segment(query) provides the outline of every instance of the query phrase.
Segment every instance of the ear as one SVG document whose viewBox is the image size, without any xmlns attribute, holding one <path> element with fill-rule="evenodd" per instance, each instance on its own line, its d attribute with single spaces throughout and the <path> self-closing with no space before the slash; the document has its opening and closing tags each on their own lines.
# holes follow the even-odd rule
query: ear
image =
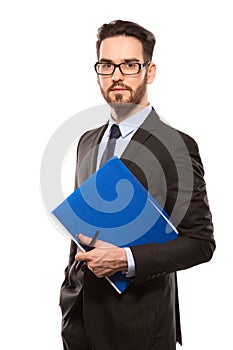
<svg viewBox="0 0 233 350">
<path fill-rule="evenodd" d="M 147 80 L 147 84 L 151 84 L 154 81 L 156 73 L 156 67 L 155 63 L 151 62 L 148 67 Z"/>
</svg>

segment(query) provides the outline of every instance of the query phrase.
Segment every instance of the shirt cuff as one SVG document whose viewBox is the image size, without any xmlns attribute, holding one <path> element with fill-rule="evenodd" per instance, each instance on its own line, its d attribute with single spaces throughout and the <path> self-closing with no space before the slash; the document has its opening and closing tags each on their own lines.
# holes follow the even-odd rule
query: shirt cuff
<svg viewBox="0 0 233 350">
<path fill-rule="evenodd" d="M 126 253 L 128 266 L 128 270 L 126 274 L 126 277 L 134 277 L 135 275 L 135 263 L 133 255 L 131 249 L 128 247 L 126 247 L 124 248 Z"/>
</svg>

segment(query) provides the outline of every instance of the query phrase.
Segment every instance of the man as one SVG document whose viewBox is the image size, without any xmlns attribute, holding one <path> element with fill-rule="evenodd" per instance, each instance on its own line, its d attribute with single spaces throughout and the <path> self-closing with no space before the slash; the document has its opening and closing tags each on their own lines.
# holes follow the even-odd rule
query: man
<svg viewBox="0 0 233 350">
<path fill-rule="evenodd" d="M 139 180 L 156 199 L 171 217 L 177 228 L 179 234 L 177 239 L 163 244 L 154 243 L 122 248 L 116 247 L 98 240 L 94 249 L 88 252 L 78 252 L 75 243 L 71 243 L 69 262 L 61 292 L 61 305 L 63 316 L 62 333 L 64 350 L 174 350 L 177 342 L 181 343 L 181 338 L 176 271 L 209 261 L 212 257 L 215 247 L 211 214 L 209 209 L 203 173 L 203 168 L 196 142 L 189 136 L 172 128 L 161 121 L 153 108 L 148 101 L 148 85 L 155 79 L 156 67 L 152 60 L 155 39 L 152 33 L 135 23 L 118 20 L 102 26 L 98 32 L 96 74 L 101 93 L 111 108 L 111 115 L 108 124 L 84 134 L 79 141 L 77 153 L 76 188 L 102 165 L 102 159 L 106 150 L 106 143 L 113 128 L 117 129 L 115 152 Z M 121 295 L 116 292 L 104 277 L 110 276 L 119 270 L 128 277 L 134 277 L 134 283 Z M 75 260 L 85 262 L 89 268 L 85 268 L 83 289 L 79 289 L 78 284 L 72 287 L 69 278 L 70 268 Z M 83 232 L 80 236 L 80 242 L 88 245 L 91 241 Z M 66 302 L 69 298 L 69 308 Z"/>
</svg>

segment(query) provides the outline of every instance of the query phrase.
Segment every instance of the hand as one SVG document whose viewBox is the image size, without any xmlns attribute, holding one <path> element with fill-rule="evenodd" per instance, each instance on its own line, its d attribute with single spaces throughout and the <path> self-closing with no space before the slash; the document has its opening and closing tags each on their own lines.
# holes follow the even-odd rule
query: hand
<svg viewBox="0 0 233 350">
<path fill-rule="evenodd" d="M 78 252 L 74 259 L 77 261 L 85 261 L 87 265 L 93 272 L 97 277 L 106 277 L 110 276 L 119 271 L 127 271 L 128 266 L 127 263 L 127 259 L 126 254 L 124 248 L 120 248 L 113 245 L 109 243 L 99 240 L 97 240 L 95 244 L 95 249 L 88 252 Z M 88 245 L 92 239 L 82 234 L 79 234 L 79 239 L 81 244 Z"/>
</svg>

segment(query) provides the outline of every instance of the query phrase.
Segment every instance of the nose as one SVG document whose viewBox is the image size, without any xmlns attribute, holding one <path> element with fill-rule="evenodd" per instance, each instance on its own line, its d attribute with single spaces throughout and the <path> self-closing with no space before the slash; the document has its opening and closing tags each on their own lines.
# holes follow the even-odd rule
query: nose
<svg viewBox="0 0 233 350">
<path fill-rule="evenodd" d="M 114 73 L 112 75 L 112 81 L 120 81 L 124 80 L 124 76 L 121 72 L 119 68 L 120 67 L 116 67 Z"/>
</svg>

